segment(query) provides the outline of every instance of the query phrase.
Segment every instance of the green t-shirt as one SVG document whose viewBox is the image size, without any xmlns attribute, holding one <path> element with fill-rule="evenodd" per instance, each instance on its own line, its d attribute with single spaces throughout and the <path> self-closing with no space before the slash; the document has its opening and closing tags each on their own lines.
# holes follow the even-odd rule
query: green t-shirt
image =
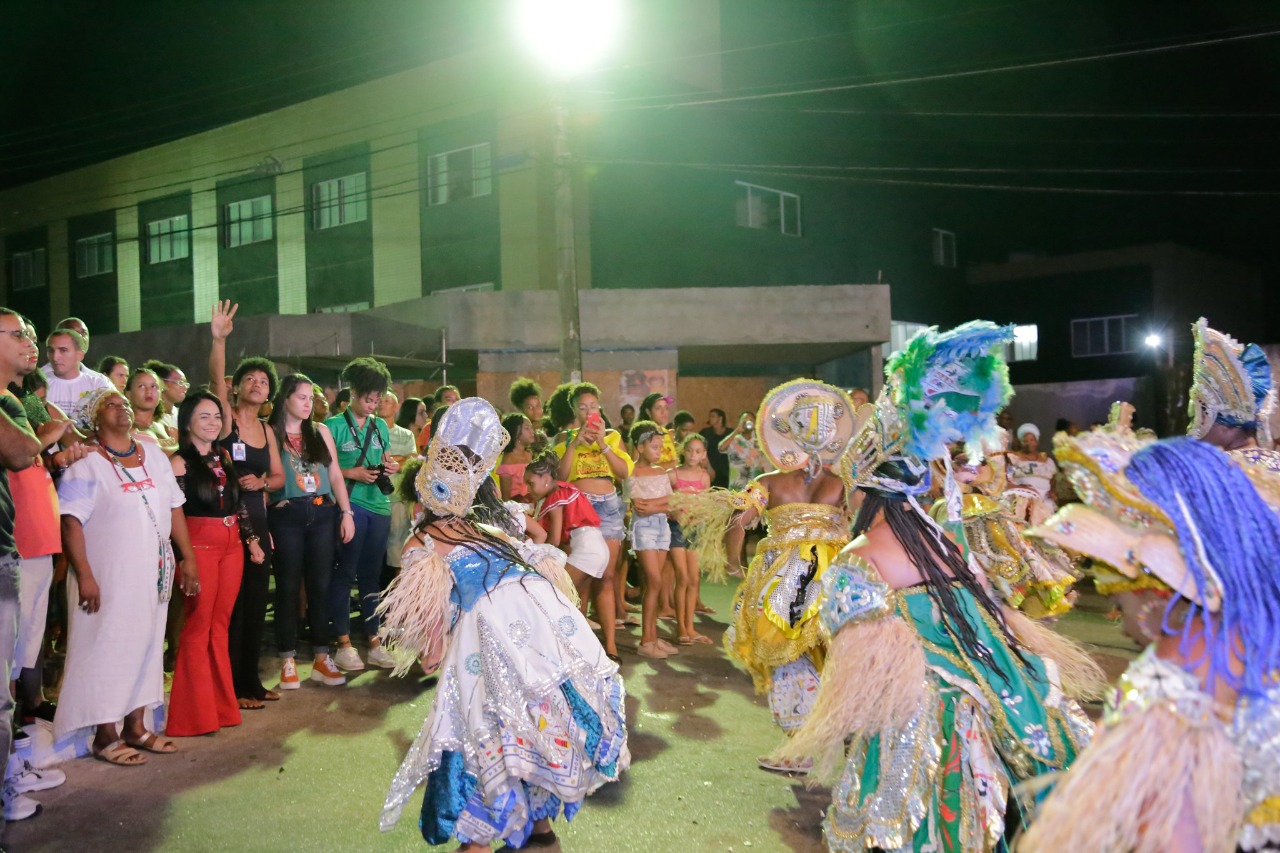
<svg viewBox="0 0 1280 853">
<path fill-rule="evenodd" d="M 376 416 L 369 416 L 363 425 L 353 433 L 345 414 L 327 418 L 325 424 L 331 433 L 337 450 L 339 467 L 345 470 L 355 466 L 360 456 L 368 428 L 375 428 L 363 464 L 368 467 L 380 464 L 385 449 L 388 445 L 389 439 L 386 425 Z M 377 514 L 390 515 L 390 499 L 372 483 L 357 483 L 347 480 L 347 486 L 351 503 Z M 355 423 L 354 415 L 349 423 Z"/>
</svg>

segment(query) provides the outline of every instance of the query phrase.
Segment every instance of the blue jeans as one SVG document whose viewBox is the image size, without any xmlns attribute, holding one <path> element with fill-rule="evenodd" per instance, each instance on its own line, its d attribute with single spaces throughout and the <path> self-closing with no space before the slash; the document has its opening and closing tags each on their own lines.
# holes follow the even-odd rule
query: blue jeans
<svg viewBox="0 0 1280 853">
<path fill-rule="evenodd" d="M 20 605 L 20 560 L 15 555 L 2 555 L 0 559 L 0 673 L 5 679 L 6 689 L 0 690 L 0 756 L 7 762 L 11 750 L 13 733 L 12 726 L 15 703 L 10 691 L 7 687 L 8 681 L 16 677 L 15 659 L 18 636 Z M 0 824 L 0 836 L 4 827 Z"/>
<path fill-rule="evenodd" d="M 307 498 L 294 498 L 272 507 L 269 511 L 270 532 L 276 547 L 273 560 L 276 583 L 275 626 L 279 653 L 282 658 L 296 656 L 299 616 L 300 590 L 305 586 L 308 601 L 307 614 L 314 654 L 321 655 L 328 652 L 329 586 L 333 574 L 337 550 L 339 513 L 337 506 L 327 496 L 320 505 Z"/>
<path fill-rule="evenodd" d="M 390 528 L 390 516 L 374 513 L 357 505 L 353 505 L 355 533 L 351 541 L 342 546 L 329 591 L 329 613 L 334 638 L 350 635 L 350 595 L 353 585 L 358 589 L 361 613 L 366 634 L 371 638 L 377 635 L 378 623 L 374 612 L 379 601 L 381 586 L 380 582 Z"/>
</svg>

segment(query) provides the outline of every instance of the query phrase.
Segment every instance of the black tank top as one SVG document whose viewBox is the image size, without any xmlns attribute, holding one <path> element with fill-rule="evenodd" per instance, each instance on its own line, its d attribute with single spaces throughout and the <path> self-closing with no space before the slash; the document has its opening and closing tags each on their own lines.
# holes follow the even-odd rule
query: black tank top
<svg viewBox="0 0 1280 853">
<path fill-rule="evenodd" d="M 259 419 L 260 437 L 263 443 L 260 448 L 244 442 L 244 460 L 235 458 L 234 445 L 242 441 L 237 424 L 233 417 L 230 434 L 221 443 L 233 461 L 238 476 L 252 475 L 258 477 L 266 476 L 270 470 L 270 455 L 266 432 L 268 428 L 265 422 Z M 242 492 L 242 501 L 254 519 L 261 515 L 265 515 L 265 502 L 266 492 L 261 490 Z"/>
</svg>

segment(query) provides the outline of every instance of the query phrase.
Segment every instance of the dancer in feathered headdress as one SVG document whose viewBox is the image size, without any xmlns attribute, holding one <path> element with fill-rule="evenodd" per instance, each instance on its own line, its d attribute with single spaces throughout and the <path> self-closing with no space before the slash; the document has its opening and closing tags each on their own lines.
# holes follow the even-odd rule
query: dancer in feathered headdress
<svg viewBox="0 0 1280 853">
<path fill-rule="evenodd" d="M 1280 515 L 1280 477 L 1248 461 L 1186 437 L 1151 443 L 1131 435 L 1096 432 L 1058 440 L 1056 453 L 1084 502 L 1066 507 L 1033 533 L 1102 561 L 1131 584 L 1119 598 L 1128 632 L 1150 646 L 1133 662 L 1110 697 L 1099 734 L 1051 796 L 1019 849 L 1036 853 L 1061 850 L 1214 851 L 1280 850 Z"/>
<path fill-rule="evenodd" d="M 849 518 L 843 482 L 827 469 L 841 457 L 855 431 L 855 412 L 844 391 L 816 380 L 800 379 L 773 388 L 763 399 L 756 423 L 761 450 L 779 470 L 755 478 L 744 492 L 715 491 L 673 496 L 671 506 L 680 508 L 685 532 L 699 552 L 701 565 L 713 575 L 724 573 L 726 538 L 735 570 L 745 530 L 764 518 L 769 534 L 760 542 L 735 597 L 731 623 L 724 640 L 728 655 L 749 671 L 758 692 L 767 693 L 775 722 L 786 732 L 801 724 L 815 695 L 825 647 L 817 617 L 822 578 L 829 561 L 848 540 Z M 800 768 L 760 761 L 766 769 L 792 771 Z"/>
<path fill-rule="evenodd" d="M 958 518 L 960 494 L 951 474 L 948 444 L 963 441 L 970 459 L 981 459 L 984 445 L 996 431 L 995 415 L 1011 393 L 1002 351 L 1013 330 L 975 321 L 946 333 L 926 330 L 886 364 L 887 384 L 839 469 L 861 500 L 851 542 L 826 571 L 820 619 L 832 637 L 817 701 L 806 722 L 776 755 L 783 760 L 813 759 L 816 780 L 839 772 L 824 830 L 830 850 L 1002 851 L 1009 825 L 1034 811 L 1034 794 L 1011 805 L 1015 783 L 1067 767 L 1090 734 L 1089 722 L 1058 685 L 1059 664 L 1097 690 L 1102 675 L 1081 651 L 1025 618 L 1001 609 L 961 551 L 918 502 L 930 487 L 930 462 L 940 460 L 945 480 L 944 499 Z M 1053 650 L 1055 660 L 1032 650 Z"/>
<path fill-rule="evenodd" d="M 588 795 L 628 767 L 623 681 L 571 598 L 572 586 L 560 587 L 549 579 L 563 579 L 563 553 L 531 549 L 481 519 L 502 523 L 506 515 L 490 474 L 508 438 L 492 406 L 480 398 L 466 398 L 452 405 L 436 426 L 426 460 L 415 480 L 425 514 L 405 547 L 402 571 L 380 604 L 382 641 L 399 661 L 398 674 L 421 658 L 426 668 L 440 667 L 440 679 L 431 711 L 396 775 L 383 809 L 382 828 L 389 829 L 416 788 L 426 782 L 420 826 L 428 844 L 442 844 L 455 836 L 466 851 L 488 851 L 493 841 L 506 841 L 511 847 L 548 846 L 556 840 L 549 821 L 562 813 L 570 820 Z M 558 566 L 547 554 L 559 553 Z"/>
<path fill-rule="evenodd" d="M 1189 395 L 1189 435 L 1207 442 L 1229 452 L 1237 453 L 1280 474 L 1280 453 L 1273 449 L 1269 421 L 1276 407 L 1276 392 L 1273 387 L 1271 367 L 1265 354 L 1257 344 L 1242 344 L 1230 336 L 1209 327 L 1206 319 L 1200 318 L 1192 327 L 1194 341 L 1193 382 Z"/>
</svg>

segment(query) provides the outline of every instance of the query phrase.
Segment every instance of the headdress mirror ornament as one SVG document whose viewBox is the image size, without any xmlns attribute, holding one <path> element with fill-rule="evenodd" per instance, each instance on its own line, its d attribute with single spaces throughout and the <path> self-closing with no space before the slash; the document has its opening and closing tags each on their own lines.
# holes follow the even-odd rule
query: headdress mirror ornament
<svg viewBox="0 0 1280 853">
<path fill-rule="evenodd" d="M 437 516 L 465 516 L 472 506 L 477 491 L 493 469 L 503 449 L 510 439 L 495 409 L 484 399 L 473 397 L 460 400 L 449 407 L 432 433 L 426 459 L 415 480 L 416 489 L 424 507 Z"/>
<path fill-rule="evenodd" d="M 847 394 L 839 388 L 811 379 L 798 379 L 775 387 L 764 396 L 757 418 L 757 436 L 762 452 L 777 469 L 787 471 L 804 469 L 811 479 L 825 466 L 833 465 L 845 454 L 855 430 L 854 408 Z"/>
<path fill-rule="evenodd" d="M 1005 345 L 1014 340 L 1013 327 L 973 320 L 945 333 L 932 327 L 917 334 L 886 363 L 886 384 L 840 465 L 841 476 L 850 488 L 863 487 L 914 495 L 929 491 L 929 461 L 942 460 L 947 474 L 948 511 L 959 518 L 959 491 L 951 474 L 949 444 L 963 442 L 971 465 L 982 461 L 985 446 L 998 445 L 1001 432 L 994 419 L 1013 394 L 1004 357 Z"/>
<path fill-rule="evenodd" d="M 1071 437 L 1061 434 L 1055 438 L 1055 457 L 1083 503 L 1066 506 L 1040 526 L 1027 531 L 1027 535 L 1041 537 L 1066 549 L 1098 559 L 1131 580 L 1138 580 L 1147 573 L 1186 598 L 1216 612 L 1221 606 L 1222 584 L 1205 559 L 1201 563 L 1207 568 L 1204 590 L 1199 587 L 1183 556 L 1175 526 L 1164 510 L 1146 498 L 1125 473 L 1133 455 L 1153 442 L 1126 430 L 1111 431 L 1105 428 Z"/>
<path fill-rule="evenodd" d="M 1194 340 L 1193 379 L 1189 395 L 1189 419 L 1188 435 L 1202 439 L 1217 422 L 1227 427 L 1256 428 L 1259 445 L 1270 447 L 1269 419 L 1276 404 L 1270 366 L 1265 354 L 1256 344 L 1242 344 L 1230 336 L 1209 327 L 1204 317 L 1191 326 Z"/>
</svg>

